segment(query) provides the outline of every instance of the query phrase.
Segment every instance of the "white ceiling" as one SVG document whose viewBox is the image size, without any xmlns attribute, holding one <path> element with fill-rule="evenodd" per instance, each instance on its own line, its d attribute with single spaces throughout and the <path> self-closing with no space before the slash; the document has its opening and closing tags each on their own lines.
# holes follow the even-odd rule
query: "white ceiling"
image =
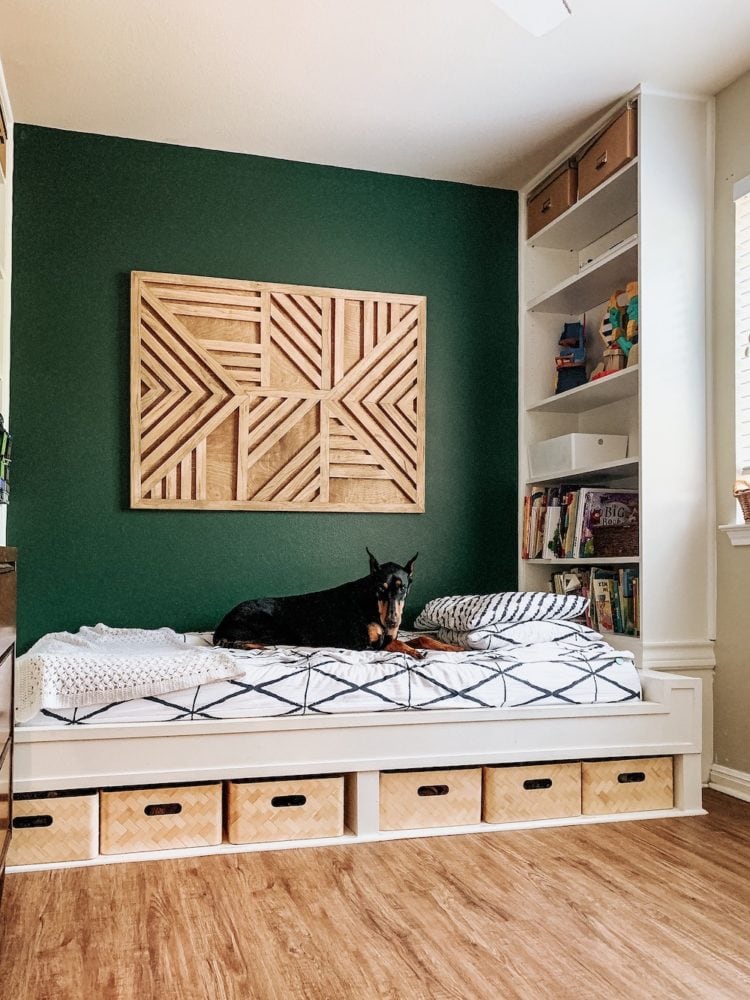
<svg viewBox="0 0 750 1000">
<path fill-rule="evenodd" d="M 0 51 L 15 117 L 19 122 L 417 176 L 512 188 L 522 186 L 577 130 L 640 81 L 668 90 L 713 94 L 750 68 L 750 2 L 746 0 L 569 0 L 574 16 L 541 39 L 527 34 L 489 0 L 0 0 Z"/>
</svg>

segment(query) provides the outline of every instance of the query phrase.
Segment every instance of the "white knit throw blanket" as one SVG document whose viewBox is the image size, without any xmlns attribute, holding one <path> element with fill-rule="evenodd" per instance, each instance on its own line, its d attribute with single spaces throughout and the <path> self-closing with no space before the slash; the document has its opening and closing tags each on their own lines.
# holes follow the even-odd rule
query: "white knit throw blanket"
<svg viewBox="0 0 750 1000">
<path fill-rule="evenodd" d="M 112 628 L 100 623 L 94 627 L 82 627 L 78 633 L 57 632 L 44 635 L 18 660 L 16 674 L 16 722 L 27 722 L 42 708 L 52 709 L 85 706 L 169 693 L 217 680 L 239 677 L 244 671 L 242 663 L 225 650 L 205 644 L 190 644 L 201 641 L 164 628 L 153 630 Z"/>
</svg>

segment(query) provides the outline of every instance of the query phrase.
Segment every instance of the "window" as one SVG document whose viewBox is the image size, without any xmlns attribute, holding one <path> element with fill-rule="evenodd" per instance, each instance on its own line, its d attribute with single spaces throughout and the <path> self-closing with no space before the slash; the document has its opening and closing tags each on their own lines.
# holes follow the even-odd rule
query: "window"
<svg viewBox="0 0 750 1000">
<path fill-rule="evenodd" d="M 737 475 L 744 478 L 750 476 L 750 176 L 734 185 L 735 213 L 735 371 L 736 405 L 735 414 Z"/>
</svg>

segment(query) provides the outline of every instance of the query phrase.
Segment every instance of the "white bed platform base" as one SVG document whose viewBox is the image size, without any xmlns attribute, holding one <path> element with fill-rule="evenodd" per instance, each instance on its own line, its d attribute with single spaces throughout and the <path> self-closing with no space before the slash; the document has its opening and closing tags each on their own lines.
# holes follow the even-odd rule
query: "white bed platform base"
<svg viewBox="0 0 750 1000">
<path fill-rule="evenodd" d="M 530 708 L 428 711 L 166 723 L 139 723 L 60 727 L 18 727 L 15 735 L 14 792 L 210 781 L 222 779 L 342 773 L 346 775 L 346 835 L 337 838 L 168 850 L 101 857 L 89 861 L 8 867 L 14 871 L 322 845 L 335 845 L 405 838 L 703 814 L 701 775 L 701 680 L 659 672 L 642 671 L 643 701 L 614 704 Z M 674 809 L 510 823 L 394 831 L 379 830 L 379 771 L 513 763 L 649 756 L 674 757 Z"/>
</svg>

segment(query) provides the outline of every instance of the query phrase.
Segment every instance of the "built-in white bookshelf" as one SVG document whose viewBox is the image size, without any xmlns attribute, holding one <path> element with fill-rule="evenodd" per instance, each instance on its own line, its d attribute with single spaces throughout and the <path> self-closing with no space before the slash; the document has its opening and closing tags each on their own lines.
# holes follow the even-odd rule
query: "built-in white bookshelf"
<svg viewBox="0 0 750 1000">
<path fill-rule="evenodd" d="M 710 547 L 708 521 L 706 342 L 706 217 L 712 198 L 710 183 L 711 105 L 705 98 L 662 94 L 642 86 L 605 111 L 594 127 L 579 136 L 524 188 L 521 195 L 519 271 L 519 587 L 525 590 L 549 590 L 552 573 L 568 566 L 630 567 L 639 570 L 640 636 L 608 636 L 618 648 L 632 649 L 644 666 L 676 668 L 682 655 L 689 666 L 713 663 L 709 634 Z M 543 488 L 561 484 L 639 489 L 639 555 L 556 559 L 522 559 L 523 502 L 532 484 Z M 595 189 L 530 238 L 526 239 L 526 197 L 620 113 L 628 101 L 635 103 L 637 118 L 637 155 Z M 611 294 L 638 280 L 640 308 L 638 360 L 621 371 L 560 394 L 555 394 L 555 359 L 563 323 L 585 320 L 588 374 L 600 360 L 605 345 L 597 330 Z M 627 457 L 616 461 L 566 470 L 539 481 L 530 476 L 528 446 L 571 433 L 628 435 Z"/>
<path fill-rule="evenodd" d="M 10 341 L 11 275 L 12 188 L 13 148 L 13 120 L 4 77 L 0 65 L 0 107 L 4 124 L 4 141 L 0 161 L 0 409 L 7 427 L 9 423 Z M 0 503 L 0 544 L 4 544 L 6 536 L 7 505 Z"/>
</svg>

